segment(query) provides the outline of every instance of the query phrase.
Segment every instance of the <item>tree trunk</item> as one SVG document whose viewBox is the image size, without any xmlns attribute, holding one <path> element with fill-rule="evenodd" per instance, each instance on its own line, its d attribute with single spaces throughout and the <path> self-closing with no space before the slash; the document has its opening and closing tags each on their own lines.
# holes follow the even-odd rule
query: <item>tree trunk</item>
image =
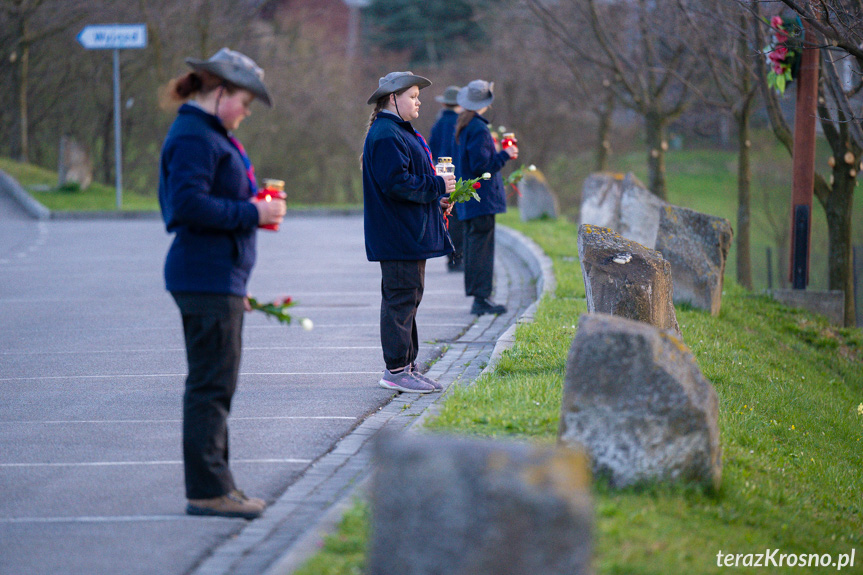
<svg viewBox="0 0 863 575">
<path fill-rule="evenodd" d="M 751 179 L 750 156 L 750 107 L 747 103 L 736 116 L 738 132 L 738 193 L 737 226 L 735 232 L 737 247 L 737 280 L 739 284 L 751 290 L 752 286 L 750 230 L 750 195 Z"/>
<path fill-rule="evenodd" d="M 19 44 L 20 55 L 19 53 L 18 72 L 19 77 L 18 84 L 18 96 L 20 137 L 19 144 L 20 148 L 18 156 L 19 161 L 28 163 L 29 157 L 28 153 L 29 147 L 28 88 L 29 74 L 29 46 L 26 41 L 27 28 L 25 20 L 23 18 L 19 23 L 19 37 L 21 40 Z"/>
<path fill-rule="evenodd" d="M 596 164 L 595 168 L 597 172 L 604 172 L 608 170 L 609 159 L 611 151 L 610 135 L 615 101 L 613 91 L 607 89 L 605 100 L 599 109 L 598 141 L 597 146 Z"/>
<path fill-rule="evenodd" d="M 844 316 L 844 327 L 852 327 L 856 325 L 853 275 L 852 244 L 852 206 L 856 177 L 852 177 L 849 172 L 851 167 L 843 162 L 837 164 L 833 171 L 834 181 L 832 191 L 822 204 L 826 216 L 828 231 L 828 268 L 829 290 L 843 290 L 845 299 Z"/>
<path fill-rule="evenodd" d="M 665 177 L 665 153 L 667 146 L 665 135 L 667 120 L 659 113 L 651 111 L 645 114 L 646 130 L 646 142 L 648 150 L 648 183 L 650 191 L 662 199 L 667 201 L 667 193 Z"/>
</svg>

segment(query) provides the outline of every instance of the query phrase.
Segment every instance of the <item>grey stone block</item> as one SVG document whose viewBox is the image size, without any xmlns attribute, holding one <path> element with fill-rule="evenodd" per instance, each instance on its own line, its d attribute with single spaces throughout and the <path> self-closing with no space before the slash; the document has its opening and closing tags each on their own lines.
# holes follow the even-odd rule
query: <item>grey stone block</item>
<svg viewBox="0 0 863 575">
<path fill-rule="evenodd" d="M 730 220 L 705 214 L 689 209 L 668 204 L 660 212 L 660 218 L 655 247 L 671 265 L 675 303 L 688 303 L 695 307 L 709 311 L 713 315 L 718 315 L 720 311 L 726 260 L 734 238 Z"/>
<path fill-rule="evenodd" d="M 673 303 L 673 284 L 670 264 L 659 253 L 624 237 L 610 229 L 588 225 L 581 225 L 578 232 L 578 248 L 585 286 L 588 312 L 606 313 L 648 323 L 664 330 L 669 330 L 682 338 Z"/>
<path fill-rule="evenodd" d="M 800 308 L 825 316 L 833 325 L 842 326 L 844 322 L 844 311 L 845 307 L 844 294 L 843 290 L 807 290 L 785 289 L 768 290 L 769 295 L 786 306 Z"/>
<path fill-rule="evenodd" d="M 521 221 L 529 221 L 545 217 L 553 219 L 557 218 L 559 211 L 559 201 L 556 194 L 551 189 L 543 175 L 537 171 L 526 173 L 518 187 L 521 194 L 518 200 Z"/>
<path fill-rule="evenodd" d="M 612 486 L 623 486 L 652 481 L 692 481 L 718 488 L 721 482 L 721 452 L 718 423 L 718 399 L 712 385 L 703 377 L 689 349 L 676 337 L 647 324 L 604 314 L 581 315 L 576 335 L 568 356 L 558 441 L 565 445 L 584 445 L 592 458 L 594 473 L 608 478 Z"/>
<path fill-rule="evenodd" d="M 371 495 L 373 520 L 368 572 L 373 575 L 537 575 L 577 575 L 591 572 L 592 506 L 589 491 L 589 463 L 583 450 L 542 448 L 522 444 L 432 436 L 383 436 L 375 445 Z"/>
</svg>

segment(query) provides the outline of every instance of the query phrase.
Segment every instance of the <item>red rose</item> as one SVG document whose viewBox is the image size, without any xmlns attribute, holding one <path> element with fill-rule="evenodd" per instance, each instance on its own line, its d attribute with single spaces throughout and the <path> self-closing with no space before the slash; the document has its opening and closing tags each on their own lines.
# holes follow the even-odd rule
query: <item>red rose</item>
<svg viewBox="0 0 863 575">
<path fill-rule="evenodd" d="M 480 182 L 476 182 L 472 184 L 472 187 L 475 189 L 480 189 L 481 185 Z"/>
</svg>

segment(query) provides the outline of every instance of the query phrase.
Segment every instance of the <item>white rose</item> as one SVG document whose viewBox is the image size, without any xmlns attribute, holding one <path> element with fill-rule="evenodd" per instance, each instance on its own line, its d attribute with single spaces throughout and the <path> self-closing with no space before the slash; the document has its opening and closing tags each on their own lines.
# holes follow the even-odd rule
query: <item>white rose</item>
<svg viewBox="0 0 863 575">
<path fill-rule="evenodd" d="M 486 172 L 482 174 L 482 179 L 487 180 L 491 178 L 491 174 L 488 172 Z"/>
<path fill-rule="evenodd" d="M 303 318 L 300 323 L 302 328 L 305 330 L 310 331 L 312 330 L 314 326 L 312 321 L 308 318 Z"/>
</svg>

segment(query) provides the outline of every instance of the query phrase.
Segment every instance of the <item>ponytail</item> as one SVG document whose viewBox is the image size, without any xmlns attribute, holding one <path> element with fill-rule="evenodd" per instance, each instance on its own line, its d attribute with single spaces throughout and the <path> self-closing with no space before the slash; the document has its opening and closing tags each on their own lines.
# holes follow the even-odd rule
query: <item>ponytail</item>
<svg viewBox="0 0 863 575">
<path fill-rule="evenodd" d="M 376 119 L 379 112 L 385 107 L 387 103 L 389 98 L 389 94 L 378 99 L 375 103 L 375 107 L 370 115 L 366 132 L 366 137 L 370 129 Z M 361 153 L 359 157 L 360 167 L 362 171 L 363 165 L 363 154 Z"/>
<path fill-rule="evenodd" d="M 171 80 L 160 91 L 159 98 L 160 108 L 167 110 L 199 94 L 206 94 L 221 86 L 230 94 L 235 93 L 240 87 L 204 70 L 194 70 Z"/>
<path fill-rule="evenodd" d="M 455 139 L 457 143 L 461 132 L 470 122 L 477 114 L 476 111 L 470 110 L 465 110 L 460 113 L 457 120 L 455 134 Z"/>
</svg>

